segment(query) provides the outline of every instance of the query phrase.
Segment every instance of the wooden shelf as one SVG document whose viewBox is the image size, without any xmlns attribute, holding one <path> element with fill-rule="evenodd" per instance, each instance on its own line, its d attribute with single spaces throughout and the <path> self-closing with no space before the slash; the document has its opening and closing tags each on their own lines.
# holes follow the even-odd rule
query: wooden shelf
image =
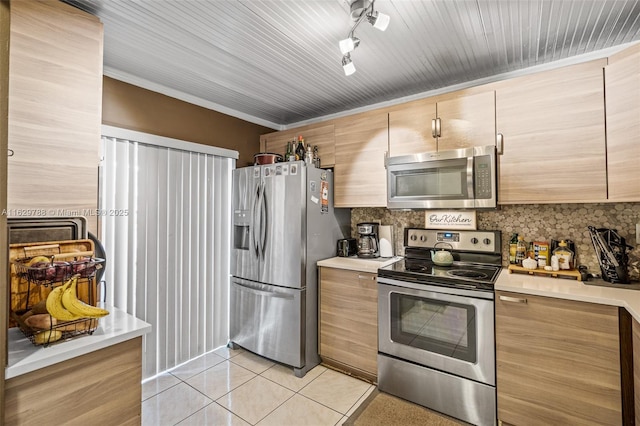
<svg viewBox="0 0 640 426">
<path fill-rule="evenodd" d="M 544 276 L 548 277 L 557 278 L 577 280 L 581 280 L 581 275 L 579 271 L 574 269 L 568 270 L 548 271 L 540 268 L 532 270 L 516 265 L 509 265 L 508 269 L 510 273 L 517 273 L 540 276 Z"/>
</svg>

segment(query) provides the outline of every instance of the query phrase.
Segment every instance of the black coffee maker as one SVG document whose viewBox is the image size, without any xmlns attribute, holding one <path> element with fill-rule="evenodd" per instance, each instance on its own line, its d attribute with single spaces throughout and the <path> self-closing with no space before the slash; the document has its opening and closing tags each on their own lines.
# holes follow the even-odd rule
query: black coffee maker
<svg viewBox="0 0 640 426">
<path fill-rule="evenodd" d="M 375 258 L 379 257 L 379 225 L 376 223 L 357 223 L 358 241 L 358 257 L 365 258 Z"/>
</svg>

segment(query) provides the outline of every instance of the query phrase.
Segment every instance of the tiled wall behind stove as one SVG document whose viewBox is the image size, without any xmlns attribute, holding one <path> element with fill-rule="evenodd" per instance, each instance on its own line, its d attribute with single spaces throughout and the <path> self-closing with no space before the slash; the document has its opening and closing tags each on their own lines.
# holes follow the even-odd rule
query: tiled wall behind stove
<svg viewBox="0 0 640 426">
<path fill-rule="evenodd" d="M 634 247 L 629 253 L 629 275 L 632 280 L 640 280 L 640 246 L 636 247 L 636 238 L 635 234 L 636 224 L 640 222 L 640 203 L 600 203 L 596 204 L 564 204 L 504 205 L 497 210 L 485 211 L 477 211 L 477 224 L 479 229 L 502 231 L 502 244 L 503 266 L 508 266 L 508 240 L 514 231 L 523 236 L 526 241 L 544 241 L 567 239 L 575 241 L 578 264 L 588 266 L 590 273 L 600 273 L 599 265 L 587 226 L 591 225 L 597 228 L 605 228 L 616 229 L 619 235 L 626 239 L 626 243 Z M 383 208 L 353 208 L 351 218 L 352 236 L 357 237 L 356 224 L 362 222 L 379 222 L 383 225 L 393 225 L 395 255 L 403 255 L 403 230 L 407 227 L 425 227 L 425 211 L 394 211 Z"/>
</svg>

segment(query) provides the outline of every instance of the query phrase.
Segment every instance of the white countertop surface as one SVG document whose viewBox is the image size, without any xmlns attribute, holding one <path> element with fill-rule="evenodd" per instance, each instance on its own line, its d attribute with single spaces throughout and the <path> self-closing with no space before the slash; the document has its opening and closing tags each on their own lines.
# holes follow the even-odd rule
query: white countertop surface
<svg viewBox="0 0 640 426">
<path fill-rule="evenodd" d="M 527 294 L 603 304 L 624 307 L 640 323 L 640 290 L 635 290 L 598 286 L 585 284 L 581 281 L 537 276 L 515 273 L 510 273 L 505 267 L 501 272 L 494 286 L 495 290 L 499 290 Z"/>
<path fill-rule="evenodd" d="M 372 259 L 360 258 L 356 256 L 350 257 L 335 257 L 318 261 L 316 266 L 323 267 L 327 267 L 372 273 L 377 273 L 378 268 L 386 266 L 399 261 L 403 257 L 379 258 Z"/>
<path fill-rule="evenodd" d="M 8 333 L 8 364 L 5 370 L 5 378 L 9 379 L 21 375 L 98 350 L 141 336 L 151 331 L 151 325 L 123 311 L 113 307 L 105 307 L 111 313 L 105 317 L 99 319 L 98 327 L 91 335 L 85 334 L 76 336 L 66 341 L 57 342 L 46 347 L 38 346 L 31 343 L 18 328 L 9 328 Z"/>
</svg>

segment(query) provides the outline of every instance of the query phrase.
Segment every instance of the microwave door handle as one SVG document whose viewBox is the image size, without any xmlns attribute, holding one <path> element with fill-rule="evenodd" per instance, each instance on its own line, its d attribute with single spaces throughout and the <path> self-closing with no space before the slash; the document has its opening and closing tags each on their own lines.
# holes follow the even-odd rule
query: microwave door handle
<svg viewBox="0 0 640 426">
<path fill-rule="evenodd" d="M 472 157 L 468 157 L 467 160 L 467 186 L 468 196 L 471 200 L 475 198 L 474 191 L 474 158 Z"/>
</svg>

